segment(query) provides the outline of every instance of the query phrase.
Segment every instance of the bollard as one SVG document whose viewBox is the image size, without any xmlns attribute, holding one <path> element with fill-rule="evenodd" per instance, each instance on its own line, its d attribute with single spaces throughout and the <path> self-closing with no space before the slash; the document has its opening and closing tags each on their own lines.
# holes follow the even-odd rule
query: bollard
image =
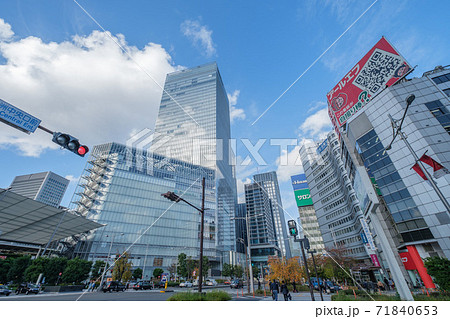
<svg viewBox="0 0 450 319">
<path fill-rule="evenodd" d="M 355 299 L 357 299 L 357 296 L 354 289 L 353 290 L 352 288 Z"/>
</svg>

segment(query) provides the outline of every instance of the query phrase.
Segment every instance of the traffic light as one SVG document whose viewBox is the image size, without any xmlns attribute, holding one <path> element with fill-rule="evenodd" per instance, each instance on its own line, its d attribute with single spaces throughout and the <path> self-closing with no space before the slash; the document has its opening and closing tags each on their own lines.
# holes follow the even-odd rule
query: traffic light
<svg viewBox="0 0 450 319">
<path fill-rule="evenodd" d="M 54 132 L 52 141 L 62 147 L 82 157 L 83 157 L 89 152 L 89 148 L 85 145 L 80 144 L 78 139 L 73 137 L 68 134 L 58 132 Z"/>
<path fill-rule="evenodd" d="M 304 238 L 304 246 L 306 250 L 310 250 L 310 244 L 309 240 L 305 235 Z"/>
<path fill-rule="evenodd" d="M 298 234 L 297 226 L 295 220 L 289 220 L 288 223 L 289 230 L 289 234 L 294 237 L 296 237 Z"/>
<path fill-rule="evenodd" d="M 172 201 L 178 202 L 182 199 L 180 197 L 173 192 L 168 192 L 160 195 L 163 196 L 168 199 Z"/>
</svg>

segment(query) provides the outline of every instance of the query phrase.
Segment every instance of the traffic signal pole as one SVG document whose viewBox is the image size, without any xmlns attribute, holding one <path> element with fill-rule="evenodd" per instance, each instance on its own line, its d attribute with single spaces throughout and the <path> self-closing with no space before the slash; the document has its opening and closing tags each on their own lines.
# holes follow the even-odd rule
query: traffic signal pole
<svg viewBox="0 0 450 319">
<path fill-rule="evenodd" d="M 300 242 L 300 246 L 303 258 L 305 269 L 306 274 L 310 290 L 311 298 L 312 301 L 315 301 L 314 293 L 313 291 L 313 287 L 310 278 L 309 271 L 308 269 L 306 256 L 304 251 L 303 240 L 301 239 L 297 239 L 295 235 L 294 237 L 294 241 L 296 242 Z"/>
<path fill-rule="evenodd" d="M 203 244 L 204 222 L 204 218 L 205 206 L 204 208 L 205 202 L 205 177 L 203 177 L 202 182 L 202 197 L 201 216 L 200 243 L 200 251 L 199 272 L 199 282 L 198 280 L 199 288 L 199 293 L 203 292 L 202 291 L 202 282 L 203 276 L 202 272 L 203 266 L 202 268 L 203 260 Z"/>
</svg>

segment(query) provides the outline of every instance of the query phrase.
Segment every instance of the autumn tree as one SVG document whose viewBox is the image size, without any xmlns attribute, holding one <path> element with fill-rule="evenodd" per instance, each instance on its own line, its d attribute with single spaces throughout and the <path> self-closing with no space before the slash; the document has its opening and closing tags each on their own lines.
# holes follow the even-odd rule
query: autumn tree
<svg viewBox="0 0 450 319">
<path fill-rule="evenodd" d="M 119 256 L 116 260 L 113 269 L 112 278 L 113 280 L 122 281 L 128 281 L 130 280 L 132 275 L 131 271 L 132 265 L 131 261 L 129 261 L 129 254 L 126 252 Z"/>
<path fill-rule="evenodd" d="M 268 263 L 270 270 L 269 276 L 268 276 L 270 280 L 277 280 L 281 281 L 290 282 L 294 281 L 299 282 L 304 277 L 304 273 L 298 262 L 298 257 L 290 258 L 291 259 L 282 258 L 271 256 L 268 261 Z"/>
</svg>

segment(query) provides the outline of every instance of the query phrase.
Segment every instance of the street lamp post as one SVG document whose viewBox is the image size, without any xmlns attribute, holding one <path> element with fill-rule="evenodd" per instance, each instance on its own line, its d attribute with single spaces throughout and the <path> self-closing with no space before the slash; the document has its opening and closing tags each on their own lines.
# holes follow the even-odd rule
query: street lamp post
<svg viewBox="0 0 450 319">
<path fill-rule="evenodd" d="M 385 149 L 386 151 L 390 150 L 395 139 L 397 135 L 400 135 L 401 140 L 403 140 L 412 155 L 422 171 L 425 175 L 428 180 L 430 181 L 431 185 L 444 205 L 447 211 L 447 214 L 450 214 L 450 204 L 440 190 L 433 178 L 431 174 L 427 171 L 409 143 L 405 134 L 401 131 L 402 125 L 409 107 L 414 100 L 416 95 L 412 94 L 407 97 L 406 101 L 407 105 L 399 125 L 397 124 L 398 120 L 394 120 L 390 114 L 387 115 L 390 119 L 392 126 L 394 130 L 393 135 L 393 139 Z"/>
<path fill-rule="evenodd" d="M 111 237 L 111 241 L 109 250 L 108 255 L 107 262 L 111 258 L 111 252 L 114 239 L 116 235 L 117 234 L 113 234 Z M 106 261 L 104 268 L 104 271 L 102 272 L 101 281 L 99 287 L 101 288 L 104 282 L 104 276 L 107 270 L 107 263 Z M 120 233 L 121 236 L 125 235 L 123 234 L 125 233 Z M 109 237 L 109 235 L 106 235 L 106 237 Z"/>
<path fill-rule="evenodd" d="M 311 255 L 315 272 L 316 277 L 318 284 L 319 291 L 320 293 L 321 301 L 324 301 L 322 291 L 320 284 L 320 279 L 319 279 L 316 265 L 314 257 L 314 253 L 318 252 L 314 249 L 312 250 L 308 250 L 308 251 Z M 324 286 L 325 288 L 325 285 Z"/>
<path fill-rule="evenodd" d="M 200 241 L 200 249 L 199 272 L 199 288 L 198 290 L 200 294 L 202 291 L 202 274 L 203 266 L 202 268 L 203 260 L 203 239 L 204 227 L 205 195 L 205 177 L 203 177 L 202 182 L 202 201 L 201 208 L 199 208 L 172 192 L 168 192 L 161 195 L 168 199 L 172 201 L 178 202 L 182 201 L 199 211 L 201 215 Z"/>
</svg>

